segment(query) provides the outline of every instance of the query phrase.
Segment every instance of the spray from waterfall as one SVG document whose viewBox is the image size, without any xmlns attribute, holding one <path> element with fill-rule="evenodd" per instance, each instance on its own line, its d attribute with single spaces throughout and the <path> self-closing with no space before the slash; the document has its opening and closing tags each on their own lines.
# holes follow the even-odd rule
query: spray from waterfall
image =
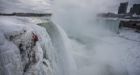
<svg viewBox="0 0 140 75">
<path fill-rule="evenodd" d="M 60 25 L 66 32 L 69 38 L 69 40 L 71 40 L 72 47 L 70 52 L 72 52 L 72 56 L 74 56 L 74 61 L 75 59 L 78 74 L 76 75 L 128 75 L 128 69 L 126 63 L 128 59 L 127 60 L 127 55 L 123 55 L 125 54 L 125 50 L 127 50 L 128 46 L 127 44 L 121 43 L 120 44 L 121 40 L 123 43 L 125 40 L 119 38 L 116 33 L 118 29 L 118 25 L 119 21 L 109 22 L 111 23 L 106 22 L 106 21 L 101 19 L 96 16 L 98 13 L 107 12 L 109 11 L 117 13 L 118 7 L 120 2 L 124 2 L 129 0 L 126 0 L 80 0 L 63 0 L 59 1 L 54 1 L 54 5 L 53 10 L 54 14 L 52 18 L 53 22 Z M 133 2 L 131 1 L 130 1 L 131 3 Z"/>
</svg>

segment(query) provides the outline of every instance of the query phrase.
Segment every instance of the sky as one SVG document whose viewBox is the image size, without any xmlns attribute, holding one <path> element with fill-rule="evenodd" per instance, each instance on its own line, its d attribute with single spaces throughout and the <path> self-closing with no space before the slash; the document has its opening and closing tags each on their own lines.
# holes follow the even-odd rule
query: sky
<svg viewBox="0 0 140 75">
<path fill-rule="evenodd" d="M 50 0 L 0 0 L 0 8 L 1 12 L 9 13 L 16 12 L 32 12 L 41 13 L 39 12 L 45 13 L 50 12 L 50 8 L 51 4 L 50 6 Z"/>
<path fill-rule="evenodd" d="M 140 0 L 55 0 L 54 1 L 55 4 L 53 5 L 58 7 L 61 6 L 61 8 L 67 7 L 65 8 L 69 9 L 73 9 L 74 8 L 75 9 L 79 7 L 88 9 L 92 9 L 91 8 L 96 11 L 110 11 L 108 10 L 113 11 L 115 11 L 115 13 L 118 8 L 120 2 L 127 2 L 128 1 L 129 3 L 129 5 L 131 5 L 135 3 L 140 3 Z"/>
<path fill-rule="evenodd" d="M 5 10 L 6 12 L 13 11 L 11 12 L 16 11 L 20 11 L 24 10 L 29 11 L 33 10 L 34 12 L 34 10 L 37 11 L 41 11 L 43 12 L 47 10 L 48 11 L 47 9 L 49 9 L 50 3 L 49 1 L 53 1 L 54 4 L 51 5 L 55 7 L 54 10 L 58 9 L 57 8 L 57 7 L 60 8 L 65 9 L 63 8 L 68 9 L 79 9 L 79 8 L 90 10 L 94 10 L 95 13 L 95 11 L 98 12 L 107 11 L 111 10 L 109 11 L 115 11 L 115 13 L 117 8 L 118 10 L 119 3 L 122 2 L 128 1 L 130 2 L 129 4 L 131 5 L 135 3 L 140 3 L 140 0 L 11 0 L 13 1 L 9 0 L 0 0 L 0 10 Z"/>
</svg>

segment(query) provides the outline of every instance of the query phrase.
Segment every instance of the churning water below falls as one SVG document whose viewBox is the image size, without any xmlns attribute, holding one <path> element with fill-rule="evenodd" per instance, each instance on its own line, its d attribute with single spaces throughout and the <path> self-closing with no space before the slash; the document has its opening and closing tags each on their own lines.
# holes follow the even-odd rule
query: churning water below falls
<svg viewBox="0 0 140 75">
<path fill-rule="evenodd" d="M 114 20 L 110 21 L 111 22 L 105 21 L 93 22 L 90 24 L 76 26 L 72 25 L 68 26 L 62 26 L 67 32 L 67 36 L 68 34 L 72 47 L 69 49 L 68 49 L 71 54 L 73 55 L 71 55 L 74 59 L 77 69 L 76 72 L 78 73 L 75 75 L 140 75 L 140 52 L 139 54 L 140 46 L 140 42 L 138 42 L 121 37 L 121 35 L 126 36 L 128 35 L 131 36 L 131 32 L 128 34 L 123 33 L 117 34 L 118 29 L 118 25 L 119 21 L 112 21 Z M 136 34 L 132 36 L 139 35 L 140 34 Z M 132 37 L 131 37 L 132 39 L 134 38 Z"/>
</svg>

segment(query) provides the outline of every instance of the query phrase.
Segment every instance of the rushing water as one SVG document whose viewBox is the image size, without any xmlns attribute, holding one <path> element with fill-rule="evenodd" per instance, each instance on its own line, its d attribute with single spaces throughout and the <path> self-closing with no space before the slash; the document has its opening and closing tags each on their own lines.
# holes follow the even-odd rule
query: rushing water
<svg viewBox="0 0 140 75">
<path fill-rule="evenodd" d="M 71 52 L 67 51 L 70 50 L 71 46 L 70 47 L 70 42 L 67 36 L 63 30 L 57 25 L 56 26 L 53 22 L 49 21 L 50 22 L 39 24 L 44 27 L 45 27 L 51 39 L 52 45 L 54 49 L 52 49 L 51 53 L 48 53 L 51 59 L 49 60 L 52 60 L 54 75 L 74 75 L 76 70 L 76 66 L 74 61 L 71 55 Z"/>
</svg>

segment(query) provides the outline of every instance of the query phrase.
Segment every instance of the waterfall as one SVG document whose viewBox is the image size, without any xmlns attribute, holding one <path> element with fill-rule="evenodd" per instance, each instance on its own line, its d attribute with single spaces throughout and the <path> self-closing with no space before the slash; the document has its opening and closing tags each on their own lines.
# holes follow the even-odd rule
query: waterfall
<svg viewBox="0 0 140 75">
<path fill-rule="evenodd" d="M 70 51 L 71 51 L 72 48 L 71 47 L 70 41 L 66 34 L 61 27 L 57 25 L 50 21 L 49 22 L 40 24 L 40 26 L 42 26 L 46 28 L 46 30 L 48 33 L 51 39 L 52 44 L 54 48 L 54 54 L 51 54 L 49 55 L 56 58 L 51 60 L 55 60 L 51 62 L 54 63 L 56 67 L 55 66 L 56 70 L 55 75 L 74 75 L 76 72 L 76 66 L 74 61 L 72 57 L 73 57 Z"/>
</svg>

